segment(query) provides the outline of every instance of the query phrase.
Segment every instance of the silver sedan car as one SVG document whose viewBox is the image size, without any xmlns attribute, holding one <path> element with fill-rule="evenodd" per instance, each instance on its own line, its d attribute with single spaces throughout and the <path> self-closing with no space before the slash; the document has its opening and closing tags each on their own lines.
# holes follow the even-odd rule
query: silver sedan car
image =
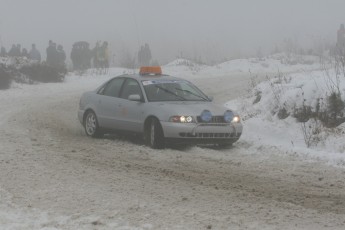
<svg viewBox="0 0 345 230">
<path fill-rule="evenodd" d="M 147 145 L 154 149 L 163 148 L 169 143 L 182 144 L 215 144 L 223 146 L 230 145 L 238 140 L 242 133 L 242 126 L 239 115 L 230 109 L 213 103 L 211 98 L 206 95 L 192 83 L 186 80 L 162 74 L 160 68 L 142 68 L 139 74 L 117 76 L 109 80 L 93 91 L 84 93 L 81 98 L 79 106 L 78 117 L 85 129 L 87 135 L 93 137 L 100 137 L 107 133 L 116 131 L 133 133 L 138 134 L 143 137 Z"/>
</svg>

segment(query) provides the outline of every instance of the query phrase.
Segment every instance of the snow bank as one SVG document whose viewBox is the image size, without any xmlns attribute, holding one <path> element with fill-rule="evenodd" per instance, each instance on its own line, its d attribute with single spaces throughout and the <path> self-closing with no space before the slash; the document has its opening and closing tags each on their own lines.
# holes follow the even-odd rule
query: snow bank
<svg viewBox="0 0 345 230">
<path fill-rule="evenodd" d="M 336 78 L 334 73 L 322 71 L 311 71 L 285 75 L 281 75 L 261 83 L 255 87 L 246 97 L 230 101 L 225 105 L 230 108 L 234 108 L 242 115 L 244 126 L 244 131 L 241 140 L 250 143 L 254 146 L 268 146 L 280 148 L 288 152 L 294 152 L 302 154 L 308 154 L 312 158 L 321 158 L 338 165 L 345 166 L 345 144 L 344 140 L 345 132 L 345 123 L 333 129 L 321 127 L 321 122 L 315 123 L 310 119 L 303 128 L 303 123 L 298 122 L 293 116 L 294 110 L 303 106 L 311 107 L 314 111 L 318 105 L 321 110 L 327 110 L 327 98 L 330 94 L 330 90 L 335 86 Z M 321 132 L 314 135 L 310 134 L 315 140 L 310 140 L 310 148 L 307 148 L 306 136 L 303 131 L 312 131 L 316 124 L 321 128 Z M 345 79 L 340 77 L 339 87 L 342 100 L 345 100 Z M 286 108 L 287 119 L 281 119 L 277 116 L 282 107 Z"/>
</svg>

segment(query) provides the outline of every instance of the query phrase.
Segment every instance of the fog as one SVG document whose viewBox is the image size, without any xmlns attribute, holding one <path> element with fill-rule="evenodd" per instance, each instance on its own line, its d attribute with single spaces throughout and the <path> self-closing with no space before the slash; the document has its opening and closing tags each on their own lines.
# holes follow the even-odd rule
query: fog
<svg viewBox="0 0 345 230">
<path fill-rule="evenodd" d="M 305 47 L 310 47 L 319 42 L 336 43 L 336 32 L 340 24 L 345 22 L 345 0 L 339 0 L 228 0 L 177 0 L 173 1 L 153 0 L 102 0 L 98 1 L 80 0 L 0 0 L 0 44 L 8 49 L 13 44 L 21 43 L 22 47 L 30 48 L 32 43 L 36 44 L 44 57 L 49 39 L 64 46 L 68 57 L 72 44 L 76 41 L 84 40 L 89 42 L 92 48 L 97 40 L 108 41 L 115 60 L 121 58 L 126 53 L 135 57 L 140 46 L 145 43 L 149 44 L 151 48 L 153 59 L 162 64 L 172 60 L 178 56 L 193 58 L 199 58 L 210 63 L 232 58 L 250 56 L 254 55 L 260 50 L 265 53 L 269 53 L 277 46 L 281 46 L 287 38 Z"/>
</svg>

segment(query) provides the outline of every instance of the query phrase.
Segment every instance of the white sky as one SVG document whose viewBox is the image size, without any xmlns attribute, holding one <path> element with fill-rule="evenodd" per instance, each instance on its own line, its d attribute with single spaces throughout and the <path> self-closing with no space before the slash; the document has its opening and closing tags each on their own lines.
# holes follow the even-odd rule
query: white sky
<svg viewBox="0 0 345 230">
<path fill-rule="evenodd" d="M 21 43 L 23 47 L 30 48 L 32 43 L 36 43 L 43 55 L 49 39 L 63 45 L 68 53 L 73 42 L 80 40 L 90 41 L 92 48 L 96 40 L 108 40 L 115 54 L 127 50 L 134 55 L 140 45 L 146 42 L 150 44 L 154 58 L 162 62 L 173 59 L 181 52 L 189 56 L 201 56 L 205 59 L 231 57 L 240 54 L 255 54 L 260 46 L 265 50 L 271 50 L 277 44 L 281 44 L 284 39 L 291 38 L 303 43 L 325 39 L 335 43 L 337 29 L 341 23 L 345 23 L 345 0 L 178 0 L 42 0 L 0 0 L 0 34 L 2 43 L 8 50 L 13 43 Z"/>
</svg>

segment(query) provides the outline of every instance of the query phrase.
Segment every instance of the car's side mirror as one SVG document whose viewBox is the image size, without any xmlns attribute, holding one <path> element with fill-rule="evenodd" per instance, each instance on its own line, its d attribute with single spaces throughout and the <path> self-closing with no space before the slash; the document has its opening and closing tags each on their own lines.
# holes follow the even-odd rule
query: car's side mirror
<svg viewBox="0 0 345 230">
<path fill-rule="evenodd" d="M 206 97 L 210 100 L 208 101 L 212 101 L 211 102 L 215 99 L 213 98 L 215 97 L 211 96 Z"/>
<path fill-rule="evenodd" d="M 141 102 L 141 98 L 139 94 L 131 94 L 133 95 L 129 95 L 128 100 L 132 101 L 136 101 Z"/>
</svg>

